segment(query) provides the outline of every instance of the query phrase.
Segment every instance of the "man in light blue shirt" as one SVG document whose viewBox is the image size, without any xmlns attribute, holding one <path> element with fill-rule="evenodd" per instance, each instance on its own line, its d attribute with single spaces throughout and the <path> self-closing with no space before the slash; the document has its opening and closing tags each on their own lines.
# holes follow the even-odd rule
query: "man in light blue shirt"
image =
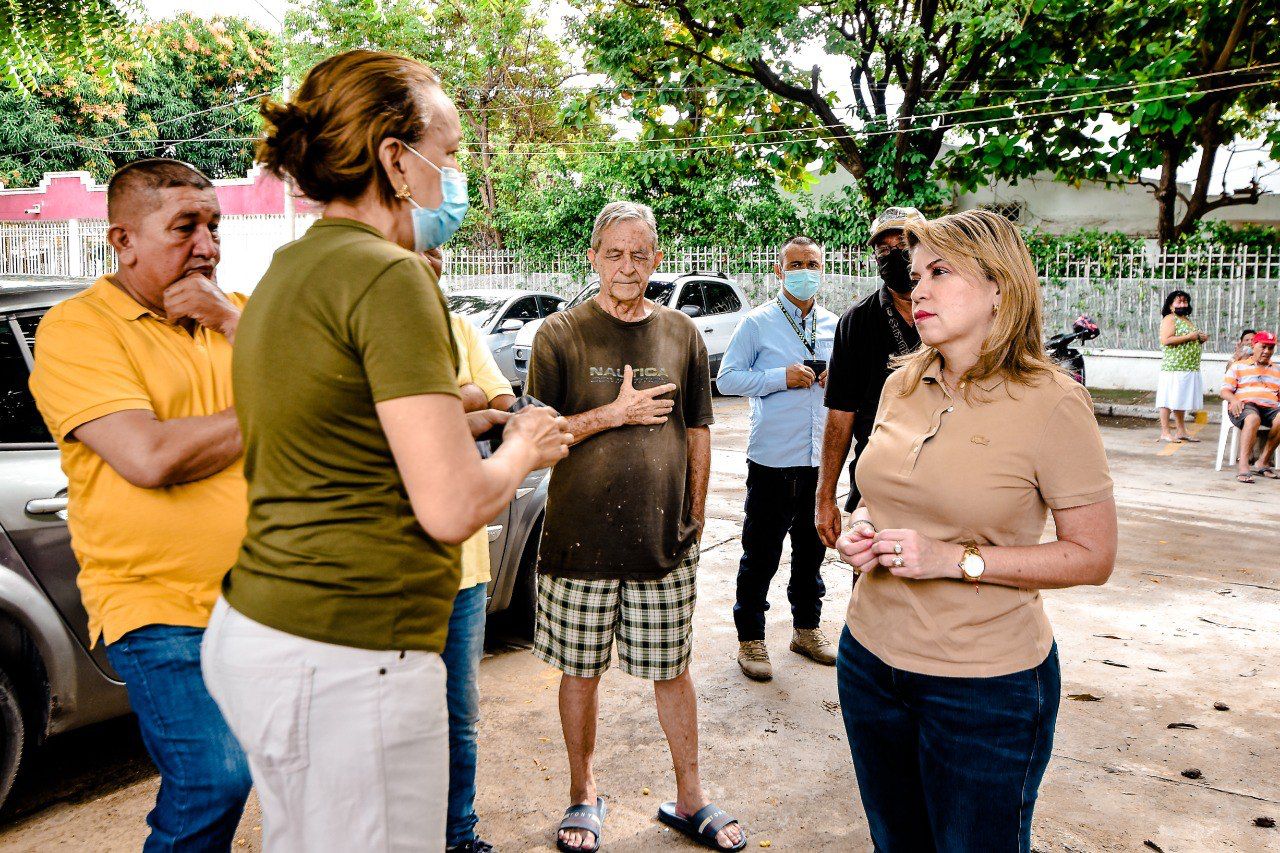
<svg viewBox="0 0 1280 853">
<path fill-rule="evenodd" d="M 834 665 L 836 649 L 819 627 L 824 586 L 819 569 L 826 553 L 815 526 L 815 501 L 826 413 L 823 396 L 838 317 L 815 304 L 824 269 L 824 250 L 812 240 L 798 235 L 783 245 L 775 272 L 782 285 L 776 297 L 751 311 L 737 328 L 721 364 L 716 383 L 720 393 L 750 397 L 751 416 L 746 504 L 734 615 L 740 646 L 738 661 L 745 675 L 758 681 L 772 678 L 772 669 L 764 639 L 769 586 L 778 569 L 785 536 L 791 537 L 792 565 L 788 590 L 794 628 L 790 649 L 825 665 Z"/>
</svg>

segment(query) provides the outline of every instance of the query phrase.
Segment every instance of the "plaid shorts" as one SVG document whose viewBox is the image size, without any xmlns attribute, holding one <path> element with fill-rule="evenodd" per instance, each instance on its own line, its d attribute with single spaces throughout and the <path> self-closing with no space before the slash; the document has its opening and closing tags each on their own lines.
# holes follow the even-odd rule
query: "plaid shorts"
<svg viewBox="0 0 1280 853">
<path fill-rule="evenodd" d="M 603 674 L 609 667 L 613 641 L 616 636 L 621 670 L 644 680 L 660 681 L 676 678 L 687 669 L 691 656 L 692 622 L 696 597 L 696 573 L 700 551 L 695 543 L 677 567 L 658 580 L 643 581 L 609 579 L 591 580 L 559 578 L 543 574 L 537 576 L 538 601 L 533 654 L 568 675 L 589 678 Z"/>
</svg>

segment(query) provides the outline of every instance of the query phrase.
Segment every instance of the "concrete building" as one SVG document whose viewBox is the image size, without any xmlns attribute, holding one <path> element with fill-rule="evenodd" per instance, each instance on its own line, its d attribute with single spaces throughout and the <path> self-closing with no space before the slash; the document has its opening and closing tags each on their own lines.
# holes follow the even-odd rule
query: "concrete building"
<svg viewBox="0 0 1280 853">
<path fill-rule="evenodd" d="M 1112 187 L 1096 182 L 1086 182 L 1078 186 L 1054 181 L 1051 174 L 1046 172 L 1014 185 L 1006 181 L 997 181 L 971 192 L 954 192 L 955 209 L 963 210 L 985 207 L 997 210 L 1023 226 L 1051 233 L 1067 233 L 1085 229 L 1117 232 L 1147 238 L 1155 238 L 1157 206 L 1149 188 L 1133 185 Z M 1208 213 L 1205 220 L 1247 224 L 1262 224 L 1280 228 L 1280 194 L 1271 193 L 1262 196 L 1257 204 L 1225 207 Z M 842 168 L 830 174 L 818 176 L 811 192 L 816 196 L 835 194 L 855 184 L 851 175 Z M 1191 191 L 1190 186 L 1183 184 L 1179 186 L 1185 194 Z"/>
</svg>

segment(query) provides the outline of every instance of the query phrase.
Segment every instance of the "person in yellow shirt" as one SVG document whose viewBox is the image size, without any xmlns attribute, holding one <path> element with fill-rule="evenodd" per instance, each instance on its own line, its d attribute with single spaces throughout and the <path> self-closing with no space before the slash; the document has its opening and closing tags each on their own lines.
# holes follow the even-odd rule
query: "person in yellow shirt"
<svg viewBox="0 0 1280 853">
<path fill-rule="evenodd" d="M 475 835 L 478 820 L 474 808 L 476 764 L 476 731 L 479 715 L 478 667 L 483 651 L 488 584 L 491 569 L 487 530 L 482 528 L 462 545 L 462 579 L 450 618 L 446 645 L 442 655 L 447 671 L 446 693 L 449 718 L 449 749 L 450 763 L 446 837 L 447 851 L 462 853 L 485 853 L 493 848 Z M 492 408 L 506 411 L 515 401 L 513 389 L 499 369 L 480 332 L 467 318 L 451 313 L 450 321 L 458 352 L 458 382 L 465 412 Z"/>
<path fill-rule="evenodd" d="M 213 184 L 194 167 L 173 159 L 138 160 L 119 169 L 108 182 L 108 238 L 119 259 L 119 270 L 51 309 L 38 327 L 30 386 L 44 420 L 58 444 L 68 483 L 68 520 L 92 642 L 105 641 L 109 662 L 125 683 L 146 746 L 162 777 L 144 851 L 229 850 L 251 786 L 248 762 L 203 683 L 199 646 L 224 574 L 234 561 L 245 530 L 247 503 L 240 432 L 233 407 L 231 377 L 232 344 L 246 296 L 224 293 L 217 285 L 220 210 Z"/>
</svg>

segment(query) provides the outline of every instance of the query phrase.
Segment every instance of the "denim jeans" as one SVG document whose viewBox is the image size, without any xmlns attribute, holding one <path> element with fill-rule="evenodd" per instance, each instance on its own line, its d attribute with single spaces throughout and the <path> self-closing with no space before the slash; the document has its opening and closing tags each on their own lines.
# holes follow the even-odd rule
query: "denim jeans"
<svg viewBox="0 0 1280 853">
<path fill-rule="evenodd" d="M 736 601 L 733 610 L 739 641 L 763 640 L 765 636 L 765 613 L 769 608 L 768 598 L 769 587 L 779 567 L 785 537 L 790 536 L 792 560 L 787 590 L 795 629 L 813 629 L 819 626 L 825 586 L 819 569 L 827 552 L 817 532 L 815 522 L 815 500 L 818 476 L 817 467 L 773 468 L 749 460 L 742 541 L 743 552 L 737 577 Z"/>
<path fill-rule="evenodd" d="M 248 764 L 241 748 L 207 690 L 201 673 L 200 650 L 204 629 L 178 626 L 150 625 L 134 630 L 107 646 L 107 656 L 113 668 L 122 677 L 146 747 L 162 778 L 155 806 L 146 818 L 151 830 L 143 848 L 146 853 L 166 851 L 229 851 L 252 784 Z"/>
<path fill-rule="evenodd" d="M 861 797 L 876 851 L 887 853 L 942 851 L 949 853 L 1030 852 L 1032 814 L 1038 790 L 1050 757 L 1060 695 L 1060 675 L 1056 644 L 1042 663 L 1025 671 L 991 678 L 939 677 L 891 668 L 856 641 L 847 628 L 842 632 L 837 667 L 840 701 Z"/>
<path fill-rule="evenodd" d="M 446 843 L 450 847 L 461 845 L 473 840 L 478 819 L 474 809 L 477 756 L 476 737 L 479 715 L 479 693 L 478 686 L 479 664 L 483 653 L 487 596 L 487 584 L 482 583 L 460 591 L 456 597 L 448 628 L 448 636 L 442 656 L 447 670 L 446 694 L 449 718 L 449 753 L 450 759 Z"/>
</svg>

